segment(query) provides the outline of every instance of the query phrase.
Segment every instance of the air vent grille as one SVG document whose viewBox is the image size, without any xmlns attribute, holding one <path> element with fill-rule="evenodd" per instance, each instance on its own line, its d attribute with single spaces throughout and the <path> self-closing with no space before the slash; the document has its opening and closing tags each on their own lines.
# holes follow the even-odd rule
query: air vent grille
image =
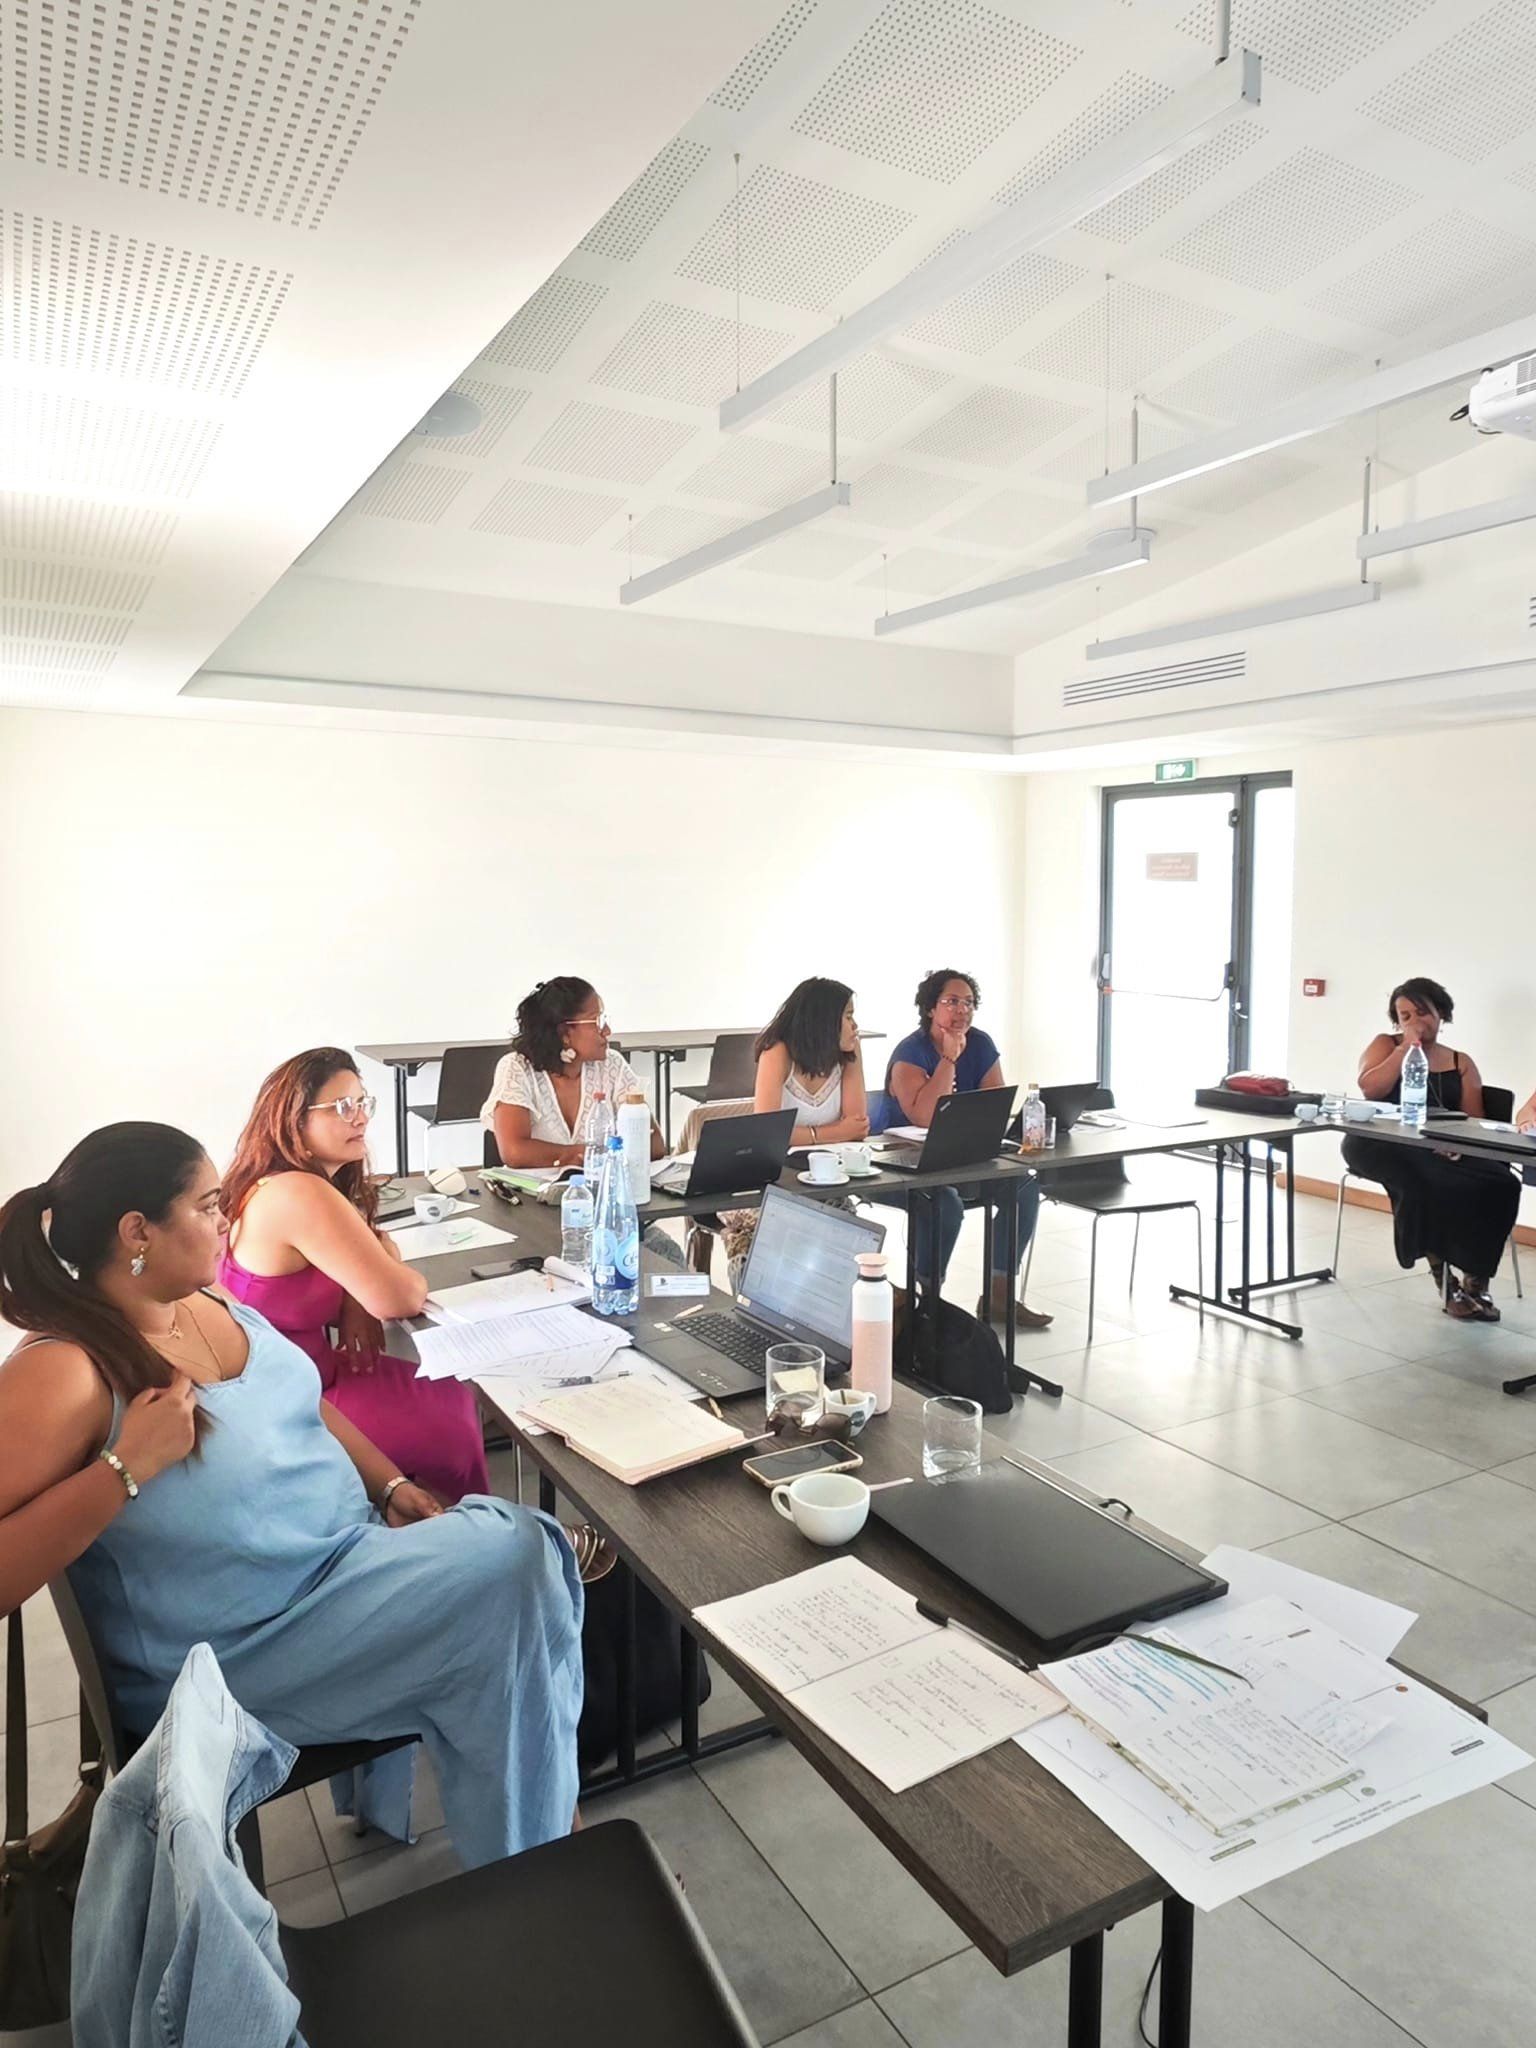
<svg viewBox="0 0 1536 2048">
<path fill-rule="evenodd" d="M 1115 676 L 1089 678 L 1063 686 L 1062 699 L 1064 706 L 1078 706 L 1162 692 L 1186 686 L 1239 679 L 1246 675 L 1246 652 L 1232 652 L 1127 672 Z"/>
<path fill-rule="evenodd" d="M 1528 626 L 1532 629 L 1536 629 L 1536 596 L 1533 596 L 1529 602 L 1528 619 Z"/>
</svg>

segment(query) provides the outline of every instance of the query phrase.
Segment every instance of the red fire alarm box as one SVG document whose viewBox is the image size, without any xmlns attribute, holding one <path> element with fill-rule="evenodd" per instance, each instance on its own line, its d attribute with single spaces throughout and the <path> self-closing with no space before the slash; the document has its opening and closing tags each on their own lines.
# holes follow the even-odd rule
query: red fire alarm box
<svg viewBox="0 0 1536 2048">
<path fill-rule="evenodd" d="M 1308 977 L 1303 979 L 1303 997 L 1323 997 L 1326 992 L 1326 979 L 1318 977 Z"/>
</svg>

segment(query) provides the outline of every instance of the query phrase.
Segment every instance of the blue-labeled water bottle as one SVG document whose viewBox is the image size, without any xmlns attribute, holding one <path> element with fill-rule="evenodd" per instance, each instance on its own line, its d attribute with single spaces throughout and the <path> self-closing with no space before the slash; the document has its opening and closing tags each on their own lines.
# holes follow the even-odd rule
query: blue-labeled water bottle
<svg viewBox="0 0 1536 2048">
<path fill-rule="evenodd" d="M 640 1233 L 637 1212 L 631 1195 L 623 1155 L 623 1141 L 616 1135 L 610 1138 L 598 1194 L 593 1235 L 593 1306 L 600 1315 L 623 1316 L 634 1314 L 639 1306 Z"/>
<path fill-rule="evenodd" d="M 1402 1062 L 1400 1078 L 1400 1119 L 1403 1130 L 1421 1131 L 1426 1119 L 1429 1071 L 1428 1059 L 1421 1045 L 1417 1042 L 1410 1046 Z"/>
</svg>

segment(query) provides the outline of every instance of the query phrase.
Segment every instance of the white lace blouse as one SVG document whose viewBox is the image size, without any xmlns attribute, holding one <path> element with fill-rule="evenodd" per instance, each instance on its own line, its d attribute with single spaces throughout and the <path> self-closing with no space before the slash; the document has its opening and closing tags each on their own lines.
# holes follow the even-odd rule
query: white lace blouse
<svg viewBox="0 0 1536 2048">
<path fill-rule="evenodd" d="M 615 1118 L 626 1094 L 642 1085 L 632 1067 L 619 1052 L 610 1048 L 604 1062 L 584 1063 L 581 1070 L 582 1089 L 575 1130 L 569 1128 L 548 1074 L 536 1068 L 522 1055 L 511 1050 L 498 1061 L 489 1095 L 481 1110 L 481 1123 L 494 1130 L 494 1113 L 499 1102 L 526 1108 L 530 1114 L 530 1139 L 542 1143 L 561 1146 L 580 1142 L 586 1137 L 593 1095 L 600 1081 L 606 1091 L 610 1112 Z"/>
</svg>

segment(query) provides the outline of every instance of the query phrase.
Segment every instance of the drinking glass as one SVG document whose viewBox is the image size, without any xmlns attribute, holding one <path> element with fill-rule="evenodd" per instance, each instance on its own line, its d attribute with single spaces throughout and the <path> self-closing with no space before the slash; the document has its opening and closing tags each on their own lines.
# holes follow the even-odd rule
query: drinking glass
<svg viewBox="0 0 1536 2048">
<path fill-rule="evenodd" d="M 942 1395 L 924 1401 L 922 1467 L 925 1478 L 942 1479 L 979 1467 L 981 1458 L 982 1409 L 978 1403 L 962 1397 Z"/>
<path fill-rule="evenodd" d="M 781 1342 L 768 1347 L 765 1364 L 766 1411 L 770 1425 L 793 1424 L 805 1429 L 813 1428 L 822 1418 L 825 1394 L 825 1355 L 820 1347 L 798 1342 Z"/>
</svg>

